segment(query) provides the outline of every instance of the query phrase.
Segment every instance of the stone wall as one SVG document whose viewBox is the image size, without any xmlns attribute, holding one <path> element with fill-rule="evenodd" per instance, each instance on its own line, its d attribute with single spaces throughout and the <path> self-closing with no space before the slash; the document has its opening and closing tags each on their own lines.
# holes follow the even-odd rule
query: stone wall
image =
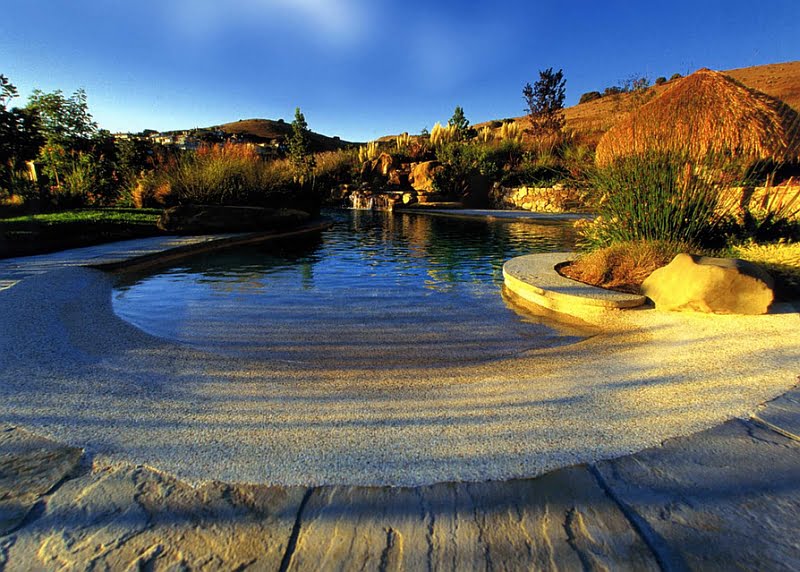
<svg viewBox="0 0 800 572">
<path fill-rule="evenodd" d="M 767 211 L 772 212 L 779 212 L 795 220 L 800 220 L 800 184 L 795 180 L 791 179 L 784 184 L 772 186 L 750 187 L 732 187 L 721 192 L 719 207 L 722 211 L 740 215 L 747 210 L 754 214 Z"/>
<path fill-rule="evenodd" d="M 584 212 L 588 211 L 586 192 L 577 189 L 557 184 L 551 187 L 519 187 L 515 188 L 497 187 L 493 189 L 491 199 L 494 207 L 502 209 L 523 210 L 546 213 Z"/>
</svg>

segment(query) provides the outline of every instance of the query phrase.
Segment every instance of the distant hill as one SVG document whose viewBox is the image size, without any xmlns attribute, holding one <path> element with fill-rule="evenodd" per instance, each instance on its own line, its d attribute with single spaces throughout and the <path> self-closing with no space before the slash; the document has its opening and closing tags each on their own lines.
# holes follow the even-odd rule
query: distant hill
<svg viewBox="0 0 800 572">
<path fill-rule="evenodd" d="M 284 143 L 291 137 L 292 129 L 291 124 L 282 120 L 256 119 L 247 119 L 212 127 L 209 129 L 216 129 L 228 134 L 244 136 L 256 141 L 267 142 L 275 140 Z M 311 150 L 316 152 L 337 150 L 354 145 L 337 137 L 331 137 L 310 131 Z"/>
<path fill-rule="evenodd" d="M 796 110 L 800 110 L 800 61 L 774 64 L 722 71 L 747 86 L 782 100 Z M 568 129 L 583 133 L 604 132 L 636 104 L 629 93 L 616 96 L 607 96 L 597 100 L 567 108 L 565 114 Z M 660 86 L 652 86 L 648 90 L 657 95 L 669 86 L 670 81 Z"/>
<path fill-rule="evenodd" d="M 747 86 L 782 100 L 796 110 L 800 111 L 800 61 L 788 62 L 722 71 Z M 637 103 L 631 94 L 620 94 L 616 96 L 608 96 L 582 104 L 576 105 L 565 109 L 566 129 L 590 137 L 594 135 L 598 138 L 626 113 L 636 107 Z M 653 86 L 648 89 L 648 94 L 656 95 L 668 87 L 670 81 L 660 86 Z M 526 123 L 527 119 L 523 116 L 515 118 L 515 122 Z M 475 125 L 476 129 L 493 122 L 488 121 Z M 597 86 L 597 91 L 602 91 L 605 87 Z"/>
</svg>

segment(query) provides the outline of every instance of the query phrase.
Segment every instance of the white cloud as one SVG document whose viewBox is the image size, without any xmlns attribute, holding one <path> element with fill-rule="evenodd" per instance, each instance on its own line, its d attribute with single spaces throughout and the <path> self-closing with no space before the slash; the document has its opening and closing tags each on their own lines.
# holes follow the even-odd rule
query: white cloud
<svg viewBox="0 0 800 572">
<path fill-rule="evenodd" d="M 340 47 L 355 43 L 364 36 L 367 26 L 368 8 L 364 0 L 172 0 L 164 3 L 168 23 L 176 32 L 191 40 L 205 40 L 216 34 L 223 35 L 240 28 L 251 29 L 259 24 L 284 26 L 297 31 L 308 37 L 311 42 L 316 41 Z"/>
</svg>

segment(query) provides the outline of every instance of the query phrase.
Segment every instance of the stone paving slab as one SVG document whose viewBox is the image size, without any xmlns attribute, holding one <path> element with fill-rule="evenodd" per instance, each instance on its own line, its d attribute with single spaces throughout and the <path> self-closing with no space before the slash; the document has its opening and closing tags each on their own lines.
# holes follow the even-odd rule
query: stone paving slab
<svg viewBox="0 0 800 572">
<path fill-rule="evenodd" d="M 596 469 L 611 493 L 633 516 L 643 535 L 655 549 L 665 570 L 800 570 L 800 443 L 747 421 L 733 420 L 718 427 L 689 436 L 669 440 L 663 446 L 596 465 Z"/>
<path fill-rule="evenodd" d="M 38 495 L 42 509 L 17 530 L 0 532 L 0 569 L 15 571 L 63 569 L 68 570 L 235 570 L 239 569 L 278 570 L 287 550 L 300 505 L 306 493 L 306 488 L 252 486 L 215 483 L 196 488 L 146 468 L 123 464 L 107 465 L 96 463 L 93 469 L 67 479 L 53 490 Z M 16 429 L 9 429 L 14 438 L 0 441 L 0 453 L 4 458 L 25 459 L 25 455 L 15 450 L 47 447 L 58 450 L 57 445 Z M 59 462 L 44 459 L 36 465 L 39 472 L 59 467 Z M 17 480 L 17 488 L 24 487 L 26 480 Z"/>
<path fill-rule="evenodd" d="M 39 500 L 77 468 L 82 454 L 80 449 L 60 445 L 52 441 L 38 437 L 26 431 L 5 425 L 0 425 L 0 536 L 7 534 L 20 525 Z"/>
<path fill-rule="evenodd" d="M 416 488 L 325 487 L 314 490 L 302 515 L 300 531 L 290 565 L 290 570 L 465 570 L 658 570 L 656 560 L 621 511 L 599 486 L 585 465 L 556 471 L 541 478 L 498 482 L 470 483 L 446 483 Z"/>
<path fill-rule="evenodd" d="M 729 570 L 733 569 L 800 570 L 800 443 L 748 421 L 734 420 L 713 429 L 668 441 L 663 446 L 591 466 L 582 465 L 561 469 L 538 478 L 486 483 L 446 483 L 414 488 L 370 487 L 278 487 L 213 483 L 196 488 L 145 467 L 97 462 L 92 470 L 76 474 L 75 451 L 17 429 L 4 428 L 0 454 L 6 466 L 20 466 L 33 450 L 62 451 L 69 459 L 66 477 L 59 456 L 42 457 L 30 465 L 40 474 L 51 470 L 55 476 L 37 480 L 36 499 L 42 508 L 18 528 L 0 533 L 0 566 L 9 571 L 39 569 L 262 570 L 517 570 L 521 569 L 564 570 Z"/>
<path fill-rule="evenodd" d="M 757 409 L 753 416 L 758 421 L 774 429 L 788 437 L 792 438 L 800 442 L 800 389 L 796 388 L 789 391 L 775 399 L 766 403 Z M 800 381 L 800 375 L 797 380 Z"/>
</svg>

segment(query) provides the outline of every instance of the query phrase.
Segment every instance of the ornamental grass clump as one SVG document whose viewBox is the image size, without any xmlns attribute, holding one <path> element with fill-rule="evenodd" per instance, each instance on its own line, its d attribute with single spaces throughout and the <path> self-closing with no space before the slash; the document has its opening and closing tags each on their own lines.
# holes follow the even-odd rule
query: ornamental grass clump
<svg viewBox="0 0 800 572">
<path fill-rule="evenodd" d="M 253 148 L 243 145 L 226 144 L 221 146 L 203 145 L 194 153 L 186 153 L 179 157 L 174 168 L 167 171 L 165 175 L 179 203 L 208 204 L 233 204 L 247 202 L 247 197 L 261 188 L 259 172 L 260 159 Z"/>
<path fill-rule="evenodd" d="M 404 132 L 396 138 L 396 148 L 398 153 L 402 153 L 406 152 L 411 143 L 411 137 L 408 132 Z"/>
<path fill-rule="evenodd" d="M 663 92 L 615 124 L 601 139 L 596 150 L 597 164 L 606 165 L 621 157 L 638 155 L 645 151 L 680 152 L 697 161 L 707 157 L 727 155 L 749 165 L 766 160 L 781 163 L 797 161 L 800 150 L 800 119 L 797 112 L 784 103 L 741 84 L 721 73 L 706 69 L 702 69 L 666 88 Z"/>
<path fill-rule="evenodd" d="M 590 186 L 595 190 L 598 216 L 592 223 L 583 226 L 581 232 L 585 243 L 592 247 L 601 247 L 616 243 L 635 241 L 662 241 L 700 247 L 718 245 L 727 229 L 735 204 L 719 200 L 720 190 L 726 184 L 729 171 L 723 161 L 706 160 L 699 163 L 683 153 L 673 152 L 650 151 L 637 155 L 618 158 L 607 165 L 596 168 L 589 175 Z"/>
<path fill-rule="evenodd" d="M 634 241 L 620 243 L 584 254 L 577 260 L 561 268 L 560 272 L 564 275 L 578 281 L 606 288 L 632 293 L 639 293 L 641 283 L 655 270 L 669 263 L 675 255 L 683 250 L 682 245 L 663 241 Z"/>
<path fill-rule="evenodd" d="M 507 123 L 503 123 L 500 129 L 500 133 L 499 138 L 502 140 L 510 140 L 518 142 L 522 142 L 522 131 L 518 124 L 513 122 L 509 122 Z"/>
<path fill-rule="evenodd" d="M 435 147 L 455 141 L 457 138 L 458 131 L 456 125 L 442 126 L 438 121 L 433 127 L 430 133 L 430 144 Z"/>
<path fill-rule="evenodd" d="M 359 162 L 362 163 L 376 159 L 380 153 L 378 141 L 371 141 L 366 144 L 366 146 L 362 146 L 359 148 L 358 155 Z"/>
</svg>

